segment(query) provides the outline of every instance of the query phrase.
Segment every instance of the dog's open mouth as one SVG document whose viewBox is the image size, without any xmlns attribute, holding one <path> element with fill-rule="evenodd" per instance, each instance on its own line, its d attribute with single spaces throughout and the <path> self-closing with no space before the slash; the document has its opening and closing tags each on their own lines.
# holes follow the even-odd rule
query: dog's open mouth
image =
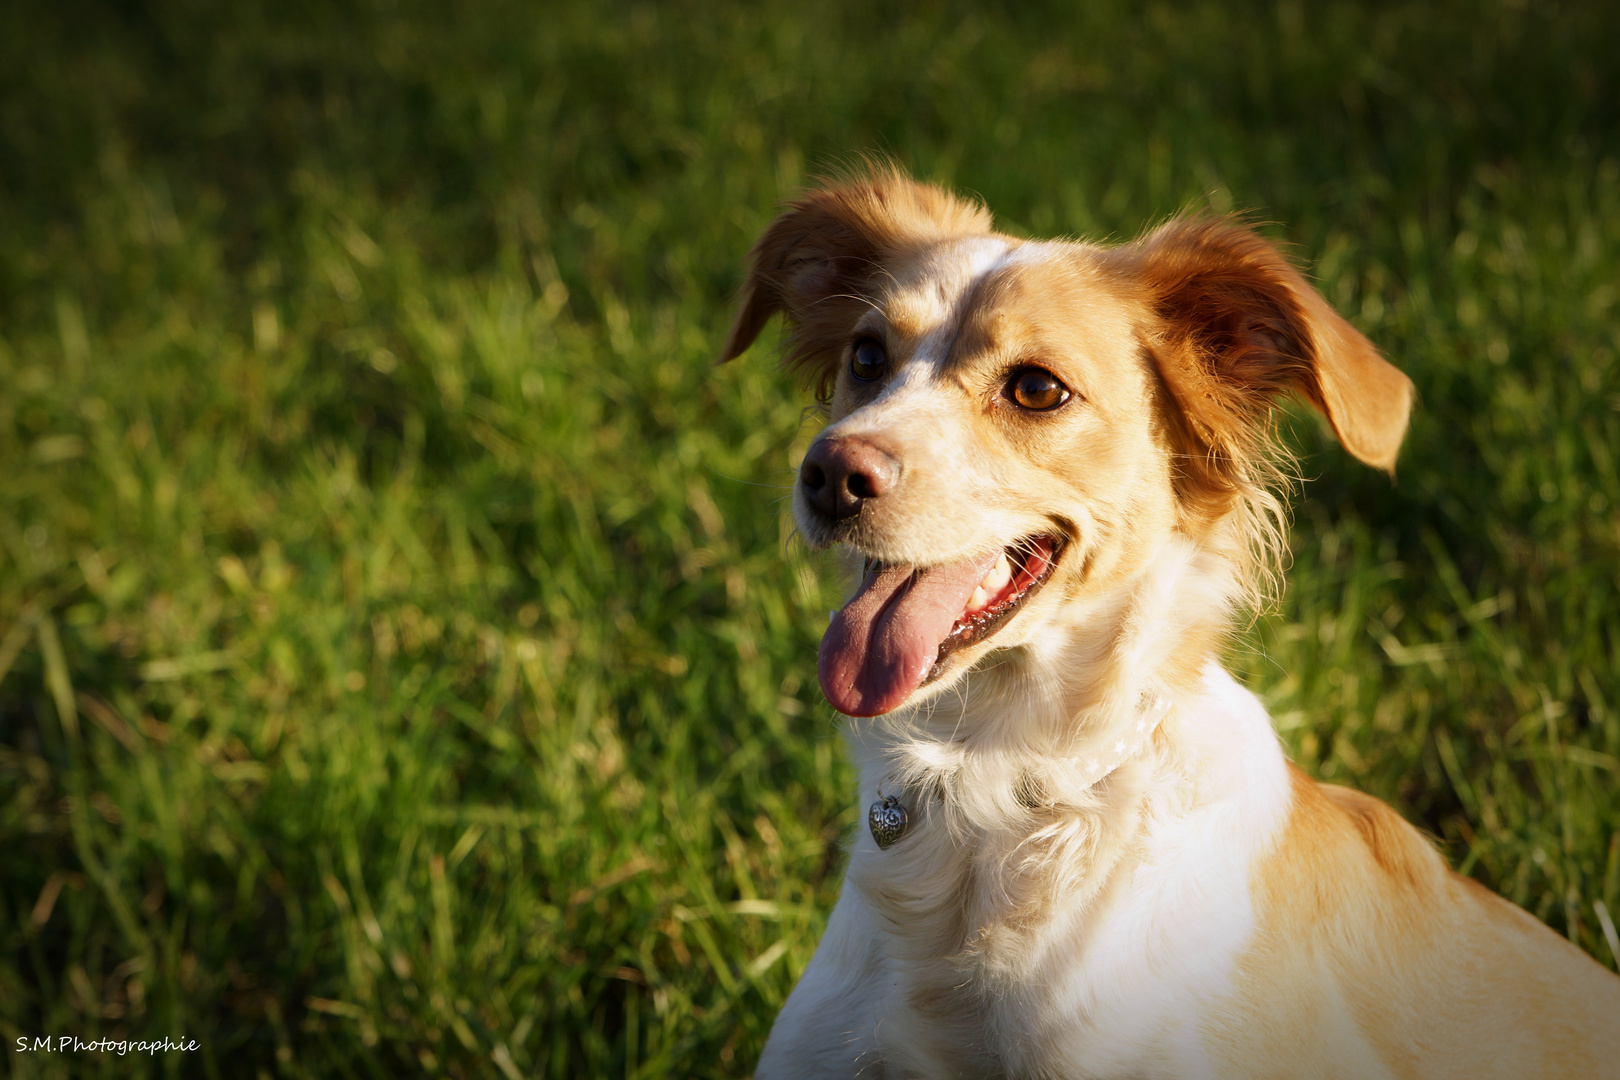
<svg viewBox="0 0 1620 1080">
<path fill-rule="evenodd" d="M 887 565 L 868 560 L 860 587 L 846 606 L 835 614 L 821 644 L 818 667 L 823 692 L 836 709 L 850 716 L 878 716 L 900 706 L 917 688 L 938 675 L 946 658 L 956 650 L 984 641 L 1002 627 L 1050 576 L 1064 546 L 1060 538 L 1045 535 L 1024 538 L 1000 551 L 978 558 L 926 567 Z"/>
</svg>

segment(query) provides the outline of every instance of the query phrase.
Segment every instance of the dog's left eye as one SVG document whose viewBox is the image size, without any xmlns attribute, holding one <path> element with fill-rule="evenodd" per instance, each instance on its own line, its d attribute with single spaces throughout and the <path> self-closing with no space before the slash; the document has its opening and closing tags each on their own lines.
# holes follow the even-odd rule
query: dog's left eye
<svg viewBox="0 0 1620 1080">
<path fill-rule="evenodd" d="M 1030 367 L 1015 372 L 1009 380 L 1007 393 L 1020 407 L 1034 411 L 1045 411 L 1053 409 L 1066 402 L 1072 396 L 1071 391 L 1050 372 L 1040 368 Z"/>
<path fill-rule="evenodd" d="M 862 381 L 874 381 L 883 375 L 887 363 L 887 356 L 883 348 L 876 340 L 864 339 L 856 343 L 851 360 L 850 371 L 855 378 Z"/>
</svg>

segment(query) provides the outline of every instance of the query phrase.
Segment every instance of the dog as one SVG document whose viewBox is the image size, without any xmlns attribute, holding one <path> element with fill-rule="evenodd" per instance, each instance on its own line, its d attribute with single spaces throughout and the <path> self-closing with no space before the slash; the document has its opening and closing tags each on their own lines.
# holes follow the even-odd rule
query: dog
<svg viewBox="0 0 1620 1080">
<path fill-rule="evenodd" d="M 1518 908 L 1449 869 L 1431 844 L 1381 801 L 1311 780 L 1286 760 L 1262 703 L 1219 666 L 1216 653 L 1236 612 L 1267 594 L 1281 561 L 1286 490 L 1272 414 L 1283 397 L 1304 399 L 1360 462 L 1392 472 L 1413 400 L 1412 385 L 1265 240 L 1235 218 L 1182 216 L 1117 247 L 998 234 L 984 207 L 881 166 L 807 192 L 772 222 L 756 245 L 722 359 L 742 355 L 773 316 L 783 316 L 785 361 L 815 382 L 831 421 L 806 452 L 793 493 L 798 530 L 813 548 L 844 547 L 859 578 L 851 600 L 832 616 L 817 659 L 821 687 L 846 724 L 870 828 L 857 831 L 841 895 L 814 956 L 776 1021 L 755 1076 L 776 1078 L 1562 1078 L 1620 1076 L 1620 979 Z"/>
</svg>

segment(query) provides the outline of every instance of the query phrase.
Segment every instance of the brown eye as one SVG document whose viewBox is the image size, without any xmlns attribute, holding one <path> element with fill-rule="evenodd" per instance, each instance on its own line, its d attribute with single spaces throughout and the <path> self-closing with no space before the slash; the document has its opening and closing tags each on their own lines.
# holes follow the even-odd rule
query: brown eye
<svg viewBox="0 0 1620 1080">
<path fill-rule="evenodd" d="M 1034 411 L 1044 411 L 1053 409 L 1068 401 L 1072 394 L 1053 374 L 1043 369 L 1031 367 L 1016 371 L 1008 382 L 1008 394 L 1020 407 Z"/>
<path fill-rule="evenodd" d="M 868 338 L 858 341 L 854 348 L 850 366 L 851 375 L 859 381 L 873 381 L 883 376 L 887 363 L 887 355 L 883 348 L 877 341 Z"/>
</svg>

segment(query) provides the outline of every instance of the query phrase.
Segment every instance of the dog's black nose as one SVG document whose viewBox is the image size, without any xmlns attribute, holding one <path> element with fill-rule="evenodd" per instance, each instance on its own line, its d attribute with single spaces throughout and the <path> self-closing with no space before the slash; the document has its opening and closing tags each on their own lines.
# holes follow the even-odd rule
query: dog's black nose
<svg viewBox="0 0 1620 1080">
<path fill-rule="evenodd" d="M 818 512 L 834 519 L 843 519 L 857 514 L 866 500 L 878 498 L 892 490 L 900 476 L 900 462 L 887 448 L 867 438 L 846 437 L 818 440 L 811 447 L 802 464 L 799 479 L 809 505 Z"/>
</svg>

